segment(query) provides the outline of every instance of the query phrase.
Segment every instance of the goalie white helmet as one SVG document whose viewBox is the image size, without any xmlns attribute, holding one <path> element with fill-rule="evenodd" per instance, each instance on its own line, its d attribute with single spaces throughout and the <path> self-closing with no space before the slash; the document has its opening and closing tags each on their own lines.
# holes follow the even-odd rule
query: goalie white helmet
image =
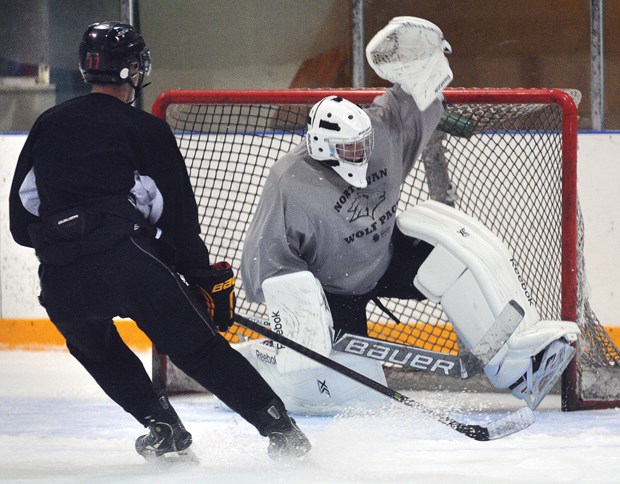
<svg viewBox="0 0 620 484">
<path fill-rule="evenodd" d="M 355 187 L 362 188 L 367 187 L 366 174 L 369 159 L 373 146 L 373 128 L 369 117 L 360 107 L 339 96 L 328 96 L 317 103 L 311 108 L 307 126 L 306 143 L 308 152 L 313 159 L 323 162 L 332 167 L 342 178 Z"/>
</svg>

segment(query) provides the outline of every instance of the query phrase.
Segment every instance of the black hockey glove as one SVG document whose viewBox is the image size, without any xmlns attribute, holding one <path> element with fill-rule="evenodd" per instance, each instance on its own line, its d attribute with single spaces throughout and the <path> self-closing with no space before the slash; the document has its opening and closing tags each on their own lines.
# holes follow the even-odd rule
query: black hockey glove
<svg viewBox="0 0 620 484">
<path fill-rule="evenodd" d="M 188 277 L 188 282 L 196 287 L 204 299 L 209 316 L 219 331 L 224 332 L 234 323 L 234 314 L 236 299 L 234 290 L 235 278 L 231 265 L 227 262 L 218 262 L 212 265 L 210 269 L 194 273 Z"/>
</svg>

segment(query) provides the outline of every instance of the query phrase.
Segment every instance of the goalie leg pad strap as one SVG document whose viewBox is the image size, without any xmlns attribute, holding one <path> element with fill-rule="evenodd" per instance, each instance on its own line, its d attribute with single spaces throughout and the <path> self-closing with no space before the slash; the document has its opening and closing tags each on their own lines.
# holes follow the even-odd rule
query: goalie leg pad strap
<svg viewBox="0 0 620 484">
<path fill-rule="evenodd" d="M 508 340 L 515 331 L 523 319 L 524 313 L 523 309 L 514 301 L 510 301 L 502 311 L 494 323 L 485 334 L 471 350 L 472 354 L 486 366 L 499 350 Z"/>
</svg>

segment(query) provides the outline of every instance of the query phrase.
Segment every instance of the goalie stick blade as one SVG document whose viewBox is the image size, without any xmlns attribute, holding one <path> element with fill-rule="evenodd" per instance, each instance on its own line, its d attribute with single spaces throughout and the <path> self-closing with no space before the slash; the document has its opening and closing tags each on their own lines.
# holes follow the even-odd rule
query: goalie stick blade
<svg viewBox="0 0 620 484">
<path fill-rule="evenodd" d="M 489 436 L 489 440 L 495 440 L 515 433 L 531 426 L 535 421 L 535 416 L 532 410 L 528 407 L 524 407 L 515 412 L 512 413 L 503 418 L 494 421 L 487 426 Z"/>
<path fill-rule="evenodd" d="M 291 340 L 278 333 L 274 332 L 249 318 L 236 314 L 235 319 L 238 324 L 259 334 L 283 345 L 331 369 L 356 381 L 394 400 L 406 405 L 470 438 L 480 441 L 486 441 L 498 439 L 512 434 L 530 426 L 534 421 L 534 413 L 527 407 L 512 413 L 507 416 L 492 422 L 485 426 L 474 424 L 468 424 L 460 422 L 444 412 L 427 406 L 363 375 L 345 366 Z"/>
</svg>

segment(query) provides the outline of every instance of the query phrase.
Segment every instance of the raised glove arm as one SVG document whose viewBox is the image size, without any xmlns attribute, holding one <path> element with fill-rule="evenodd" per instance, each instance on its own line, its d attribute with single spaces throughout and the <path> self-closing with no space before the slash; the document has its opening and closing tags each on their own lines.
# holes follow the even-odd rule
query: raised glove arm
<svg viewBox="0 0 620 484">
<path fill-rule="evenodd" d="M 369 64 L 380 77 L 391 82 L 400 84 L 404 90 L 414 98 L 418 107 L 422 111 L 429 107 L 435 99 L 442 96 L 443 89 L 452 81 L 453 77 L 446 55 L 452 52 L 448 42 L 444 39 L 442 31 L 434 24 L 424 19 L 413 17 L 396 17 L 390 21 L 388 25 L 380 31 L 371 39 L 366 48 L 366 56 Z"/>
<path fill-rule="evenodd" d="M 234 290 L 235 282 L 235 277 L 231 265 L 227 262 L 217 262 L 207 269 L 194 272 L 186 278 L 190 284 L 195 286 L 204 299 L 208 313 L 218 330 L 224 332 L 234 323 L 234 314 L 236 299 Z"/>
</svg>

